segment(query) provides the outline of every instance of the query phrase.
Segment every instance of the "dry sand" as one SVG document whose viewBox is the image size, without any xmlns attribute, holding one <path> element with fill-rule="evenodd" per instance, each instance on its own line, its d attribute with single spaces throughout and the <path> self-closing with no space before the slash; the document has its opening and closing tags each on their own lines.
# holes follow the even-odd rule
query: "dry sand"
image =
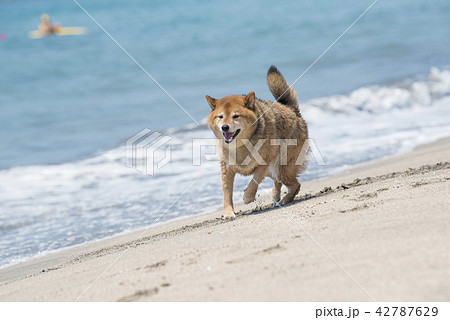
<svg viewBox="0 0 450 320">
<path fill-rule="evenodd" d="M 299 199 L 294 205 L 272 209 L 266 196 L 262 195 L 256 204 L 237 206 L 243 212 L 232 222 L 221 222 L 218 212 L 173 222 L 152 228 L 142 236 L 142 231 L 76 247 L 0 270 L 0 301 L 127 301 L 391 301 L 450 301 L 450 200 L 450 138 L 417 148 L 410 153 L 359 166 L 340 176 L 303 184 Z"/>
</svg>

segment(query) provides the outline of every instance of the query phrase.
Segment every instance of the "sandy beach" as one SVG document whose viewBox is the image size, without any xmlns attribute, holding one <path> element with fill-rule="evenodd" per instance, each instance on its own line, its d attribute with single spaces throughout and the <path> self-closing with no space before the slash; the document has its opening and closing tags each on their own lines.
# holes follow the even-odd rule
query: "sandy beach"
<svg viewBox="0 0 450 320">
<path fill-rule="evenodd" d="M 0 270 L 0 301 L 374 301 L 450 301 L 450 226 L 449 221 L 450 161 L 450 139 L 444 139 L 417 148 L 409 153 L 368 163 L 351 169 L 343 175 L 303 184 L 297 201 L 289 206 L 273 208 L 262 190 L 256 203 L 238 206 L 239 216 L 233 221 L 223 223 L 218 212 L 177 221 L 129 234 L 80 246 L 44 256 Z"/>
</svg>

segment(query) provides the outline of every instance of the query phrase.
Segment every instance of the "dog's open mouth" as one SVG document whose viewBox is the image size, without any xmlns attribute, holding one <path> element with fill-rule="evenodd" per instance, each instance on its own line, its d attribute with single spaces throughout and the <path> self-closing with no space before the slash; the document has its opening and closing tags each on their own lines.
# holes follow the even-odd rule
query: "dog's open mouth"
<svg viewBox="0 0 450 320">
<path fill-rule="evenodd" d="M 238 129 L 236 131 L 232 132 L 223 132 L 223 135 L 227 144 L 231 143 L 240 132 L 242 130 Z"/>
</svg>

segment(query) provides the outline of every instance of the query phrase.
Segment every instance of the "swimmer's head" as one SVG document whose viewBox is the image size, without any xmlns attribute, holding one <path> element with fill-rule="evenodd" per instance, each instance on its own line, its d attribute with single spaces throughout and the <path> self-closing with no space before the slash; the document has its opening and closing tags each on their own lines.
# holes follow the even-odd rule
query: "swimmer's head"
<svg viewBox="0 0 450 320">
<path fill-rule="evenodd" d="M 48 22 L 50 18 L 49 15 L 44 13 L 44 14 L 41 15 L 41 21 L 45 23 L 46 22 Z"/>
</svg>

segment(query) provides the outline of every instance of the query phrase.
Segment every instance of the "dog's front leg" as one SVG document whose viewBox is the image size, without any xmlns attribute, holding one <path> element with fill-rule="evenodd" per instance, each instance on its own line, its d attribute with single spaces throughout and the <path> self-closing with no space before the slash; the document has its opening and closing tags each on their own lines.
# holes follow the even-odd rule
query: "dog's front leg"
<svg viewBox="0 0 450 320">
<path fill-rule="evenodd" d="M 224 212 L 223 219 L 231 219 L 235 218 L 233 203 L 233 187 L 235 175 L 235 171 L 231 170 L 225 163 L 221 163 L 221 174 L 222 180 L 223 196 Z"/>
<path fill-rule="evenodd" d="M 244 197 L 243 199 L 245 204 L 247 204 L 255 200 L 255 198 L 259 184 L 262 182 L 267 175 L 268 171 L 268 167 L 266 166 L 259 166 L 255 171 L 252 179 L 249 184 L 244 193 Z"/>
</svg>

